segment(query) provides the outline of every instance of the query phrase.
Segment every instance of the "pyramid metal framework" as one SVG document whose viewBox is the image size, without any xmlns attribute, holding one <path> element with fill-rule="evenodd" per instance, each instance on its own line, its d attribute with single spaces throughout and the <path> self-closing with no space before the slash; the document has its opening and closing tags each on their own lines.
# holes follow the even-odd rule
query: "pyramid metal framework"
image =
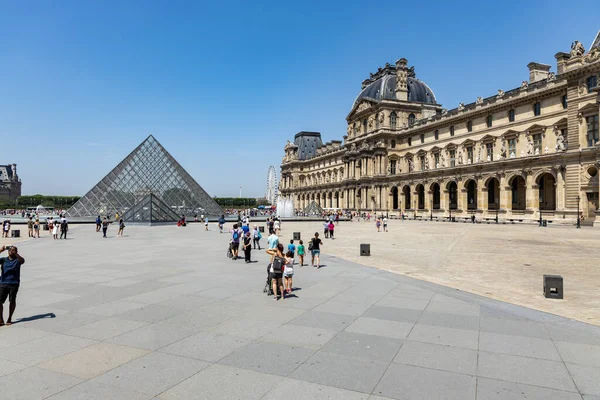
<svg viewBox="0 0 600 400">
<path fill-rule="evenodd" d="M 323 208 L 318 204 L 314 201 L 310 202 L 307 207 L 303 210 L 303 214 L 307 216 L 320 215 L 322 215 L 324 212 Z"/>
<path fill-rule="evenodd" d="M 120 215 L 125 221 L 147 223 L 176 221 L 183 215 L 189 216 L 204 214 L 208 216 L 220 216 L 224 212 L 221 208 L 151 134 L 85 195 L 66 212 L 72 218 L 91 218 Z"/>
</svg>

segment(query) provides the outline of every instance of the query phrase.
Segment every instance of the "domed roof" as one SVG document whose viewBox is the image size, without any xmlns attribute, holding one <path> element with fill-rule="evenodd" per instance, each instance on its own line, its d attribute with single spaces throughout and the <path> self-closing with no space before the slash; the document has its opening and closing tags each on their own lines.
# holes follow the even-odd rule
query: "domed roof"
<svg viewBox="0 0 600 400">
<path fill-rule="evenodd" d="M 384 99 L 395 100 L 396 98 L 395 92 L 396 84 L 396 75 L 390 74 L 386 74 L 373 82 L 363 89 L 356 99 L 353 104 L 353 108 L 364 99 L 372 100 L 379 102 Z M 433 91 L 422 81 L 416 78 L 408 76 L 407 80 L 408 92 L 408 102 L 415 102 L 437 104 Z"/>
</svg>

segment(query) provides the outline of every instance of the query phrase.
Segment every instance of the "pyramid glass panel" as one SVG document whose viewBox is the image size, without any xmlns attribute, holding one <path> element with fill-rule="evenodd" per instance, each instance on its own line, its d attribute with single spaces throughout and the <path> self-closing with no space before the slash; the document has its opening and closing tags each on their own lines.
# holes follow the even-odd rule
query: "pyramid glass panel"
<svg viewBox="0 0 600 400">
<path fill-rule="evenodd" d="M 111 171 L 83 197 L 67 211 L 67 215 L 73 218 L 95 218 L 99 215 L 109 217 L 119 214 L 128 222 L 174 222 L 182 215 L 191 216 L 198 214 L 204 214 L 208 216 L 220 216 L 223 212 L 221 208 L 181 166 L 151 134 L 147 139 L 143 142 Z"/>
<path fill-rule="evenodd" d="M 303 211 L 304 215 L 309 216 L 322 215 L 324 212 L 323 208 L 318 204 L 314 201 L 312 201 Z"/>
</svg>

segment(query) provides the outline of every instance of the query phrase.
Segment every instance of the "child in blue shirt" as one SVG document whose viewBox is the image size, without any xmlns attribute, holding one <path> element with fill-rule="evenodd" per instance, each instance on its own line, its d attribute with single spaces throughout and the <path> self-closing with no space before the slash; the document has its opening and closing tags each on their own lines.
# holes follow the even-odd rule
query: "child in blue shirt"
<svg viewBox="0 0 600 400">
<path fill-rule="evenodd" d="M 296 246 L 294 244 L 293 238 L 291 241 L 290 239 L 290 244 L 288 246 L 288 252 L 291 252 L 292 254 L 292 258 L 295 258 L 295 254 Z"/>
</svg>

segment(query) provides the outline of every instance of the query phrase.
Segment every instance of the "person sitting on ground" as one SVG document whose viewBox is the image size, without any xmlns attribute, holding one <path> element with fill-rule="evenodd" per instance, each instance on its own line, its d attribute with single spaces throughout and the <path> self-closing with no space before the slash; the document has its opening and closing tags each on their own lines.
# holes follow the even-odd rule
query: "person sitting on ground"
<svg viewBox="0 0 600 400">
<path fill-rule="evenodd" d="M 18 254 L 18 250 L 16 246 L 2 246 L 0 249 L 0 253 L 1 253 L 8 249 L 8 257 L 0 257 L 0 326 L 5 325 L 3 314 L 3 306 L 8 296 L 10 302 L 8 319 L 6 321 L 6 325 L 12 325 L 12 319 L 16 306 L 16 299 L 20 284 L 20 272 L 21 266 L 25 263 L 25 259 Z"/>
<path fill-rule="evenodd" d="M 310 244 L 311 256 L 312 254 L 311 265 L 314 267 L 320 268 L 320 247 L 323 243 L 319 237 L 319 233 L 315 231 L 315 235 L 311 240 Z M 315 259 L 316 261 L 316 266 L 315 263 Z"/>
<path fill-rule="evenodd" d="M 283 244 L 277 244 L 276 248 L 266 250 L 266 253 L 271 256 L 270 266 L 271 265 L 270 271 L 272 275 L 272 287 L 274 295 L 274 300 L 280 300 L 276 293 L 279 287 L 281 291 L 282 299 L 285 299 L 285 294 L 284 287 L 282 282 L 283 272 L 275 273 L 272 265 L 275 257 L 283 258 L 285 264 L 285 257 L 283 253 Z M 285 266 L 282 267 L 285 268 Z"/>
</svg>

